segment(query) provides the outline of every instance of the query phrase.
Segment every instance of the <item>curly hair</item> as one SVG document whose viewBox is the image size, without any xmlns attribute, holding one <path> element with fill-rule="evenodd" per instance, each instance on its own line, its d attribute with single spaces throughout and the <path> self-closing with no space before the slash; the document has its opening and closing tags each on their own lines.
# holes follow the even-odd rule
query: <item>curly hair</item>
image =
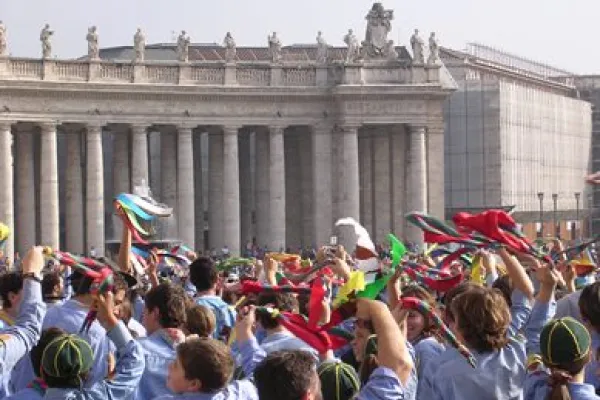
<svg viewBox="0 0 600 400">
<path fill-rule="evenodd" d="M 186 323 L 186 311 L 187 297 L 182 287 L 166 282 L 159 285 L 153 288 L 146 294 L 145 302 L 148 312 L 158 308 L 159 312 L 159 322 L 161 327 L 166 328 L 180 328 Z"/>
<path fill-rule="evenodd" d="M 466 342 L 467 346 L 479 352 L 488 352 L 501 349 L 508 343 L 507 332 L 511 318 L 509 308 L 503 295 L 497 290 L 483 287 L 469 289 L 452 300 L 451 307 L 458 329 Z"/>
</svg>

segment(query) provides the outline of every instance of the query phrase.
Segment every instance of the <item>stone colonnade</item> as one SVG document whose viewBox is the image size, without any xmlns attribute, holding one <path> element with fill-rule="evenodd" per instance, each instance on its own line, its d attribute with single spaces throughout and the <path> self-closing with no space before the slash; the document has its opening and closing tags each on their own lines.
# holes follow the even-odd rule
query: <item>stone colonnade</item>
<svg viewBox="0 0 600 400">
<path fill-rule="evenodd" d="M 420 232 L 405 225 L 404 216 L 407 210 L 423 210 L 443 217 L 443 128 L 408 125 L 297 125 L 247 126 L 238 125 L 204 126 L 197 124 L 165 125 L 138 124 L 26 123 L 16 121 L 0 123 L 0 173 L 4 188 L 0 193 L 0 220 L 8 225 L 13 233 L 7 242 L 6 253 L 21 252 L 37 243 L 81 254 L 93 248 L 103 255 L 106 238 L 120 239 L 120 225 L 112 212 L 112 197 L 121 192 L 129 192 L 144 182 L 150 184 L 154 197 L 174 207 L 174 216 L 162 223 L 162 236 L 202 249 L 218 249 L 227 245 L 233 254 L 240 253 L 245 244 L 255 239 L 257 244 L 275 250 L 326 243 L 333 231 L 333 223 L 337 218 L 349 216 L 361 220 L 377 242 L 383 242 L 388 232 L 395 232 L 407 241 L 421 242 Z M 156 144 L 152 138 L 157 131 L 159 135 Z M 153 151 L 155 143 L 159 148 L 158 154 Z"/>
</svg>

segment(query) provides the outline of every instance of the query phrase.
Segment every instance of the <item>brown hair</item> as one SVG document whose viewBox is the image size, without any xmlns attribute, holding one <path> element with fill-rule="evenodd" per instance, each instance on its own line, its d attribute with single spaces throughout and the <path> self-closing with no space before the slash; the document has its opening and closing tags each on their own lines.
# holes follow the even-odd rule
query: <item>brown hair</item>
<svg viewBox="0 0 600 400">
<path fill-rule="evenodd" d="M 588 354 L 583 358 L 568 365 L 562 365 L 555 368 L 551 368 L 551 372 L 548 383 L 551 389 L 548 394 L 547 400 L 571 400 L 570 391 L 569 393 L 568 385 L 572 380 L 574 376 L 582 371 L 590 360 L 590 351 Z"/>
<path fill-rule="evenodd" d="M 201 305 L 195 305 L 187 309 L 187 320 L 184 327 L 185 334 L 195 334 L 202 338 L 207 338 L 211 336 L 216 327 L 216 319 L 214 313 L 208 307 Z"/>
<path fill-rule="evenodd" d="M 180 328 L 185 324 L 186 318 L 186 311 L 187 297 L 182 287 L 166 282 L 159 285 L 153 288 L 146 294 L 145 301 L 146 308 L 150 311 L 158 308 L 159 312 L 159 323 L 162 328 Z"/>
<path fill-rule="evenodd" d="M 600 333 L 600 282 L 596 282 L 587 286 L 583 289 L 579 298 L 578 304 L 583 320 L 591 324 L 595 331 Z"/>
<path fill-rule="evenodd" d="M 443 299 L 444 311 L 444 316 L 445 322 L 449 322 L 454 321 L 454 317 L 451 306 L 453 300 L 460 295 L 471 289 L 477 288 L 480 286 L 471 282 L 465 282 L 456 286 L 448 291 L 445 295 Z"/>
<path fill-rule="evenodd" d="M 297 299 L 290 293 L 261 293 L 258 298 L 257 303 L 260 306 L 269 306 L 277 309 L 280 311 L 292 312 L 298 308 Z M 257 320 L 264 329 L 276 329 L 280 324 L 276 318 L 264 313 L 257 313 Z"/>
<path fill-rule="evenodd" d="M 479 352 L 488 352 L 501 349 L 509 342 L 506 335 L 511 319 L 510 312 L 503 295 L 497 290 L 484 287 L 477 287 L 466 291 L 452 300 L 451 308 L 458 329 L 466 342 L 467 346 Z"/>
<path fill-rule="evenodd" d="M 503 295 L 509 307 L 512 307 L 512 298 L 513 286 L 512 279 L 508 274 L 500 277 L 493 282 L 492 288 L 499 290 Z"/>
<path fill-rule="evenodd" d="M 198 379 L 201 383 L 201 392 L 212 392 L 224 388 L 231 378 L 234 371 L 234 361 L 230 353 L 230 349 L 223 342 L 209 338 L 198 338 L 188 340 L 177 347 L 177 356 L 182 365 L 185 372 L 185 378 L 189 380 Z"/>
<path fill-rule="evenodd" d="M 318 376 L 316 372 L 315 359 L 309 353 L 299 350 L 294 350 L 290 351 L 277 351 L 270 354 L 261 362 L 257 366 L 254 374 L 255 382 L 260 400 L 296 400 L 304 398 L 314 381 Z"/>
<path fill-rule="evenodd" d="M 402 298 L 413 297 L 421 300 L 428 304 L 434 311 L 437 307 L 436 299 L 431 293 L 424 288 L 420 286 L 416 285 L 410 285 L 402 289 Z M 422 314 L 425 321 L 424 329 L 421 334 L 426 337 L 430 336 L 435 332 L 435 328 L 431 322 L 430 318 L 426 315 Z"/>
</svg>

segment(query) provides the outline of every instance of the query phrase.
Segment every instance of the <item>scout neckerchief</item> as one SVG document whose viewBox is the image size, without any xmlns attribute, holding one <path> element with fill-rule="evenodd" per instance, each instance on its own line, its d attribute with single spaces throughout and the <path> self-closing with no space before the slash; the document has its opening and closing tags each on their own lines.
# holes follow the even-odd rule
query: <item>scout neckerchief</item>
<svg viewBox="0 0 600 400">
<path fill-rule="evenodd" d="M 0 319 L 10 326 L 13 326 L 15 322 L 14 318 L 8 314 L 5 310 L 0 310 Z"/>
</svg>

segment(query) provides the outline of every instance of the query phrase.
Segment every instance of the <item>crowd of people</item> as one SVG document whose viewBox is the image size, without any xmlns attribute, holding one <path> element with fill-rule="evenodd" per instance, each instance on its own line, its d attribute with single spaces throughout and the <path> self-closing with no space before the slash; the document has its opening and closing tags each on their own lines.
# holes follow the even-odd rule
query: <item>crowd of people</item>
<svg viewBox="0 0 600 400">
<path fill-rule="evenodd" d="M 301 400 L 400 399 L 439 400 L 470 399 L 600 399 L 600 282 L 596 280 L 596 263 L 584 244 L 569 252 L 558 238 L 549 244 L 542 258 L 498 243 L 473 250 L 472 258 L 454 257 L 452 252 L 405 252 L 377 250 L 377 270 L 361 271 L 360 252 L 337 245 L 327 245 L 300 255 L 246 249 L 250 258 L 224 261 L 186 251 L 182 273 L 162 273 L 171 266 L 154 250 L 150 251 L 143 276 L 132 266 L 132 235 L 125 223 L 117 261 L 91 257 L 89 267 L 74 267 L 66 261 L 48 265 L 49 250 L 35 246 L 19 261 L 19 267 L 0 274 L 0 399 L 128 399 Z"/>
</svg>

